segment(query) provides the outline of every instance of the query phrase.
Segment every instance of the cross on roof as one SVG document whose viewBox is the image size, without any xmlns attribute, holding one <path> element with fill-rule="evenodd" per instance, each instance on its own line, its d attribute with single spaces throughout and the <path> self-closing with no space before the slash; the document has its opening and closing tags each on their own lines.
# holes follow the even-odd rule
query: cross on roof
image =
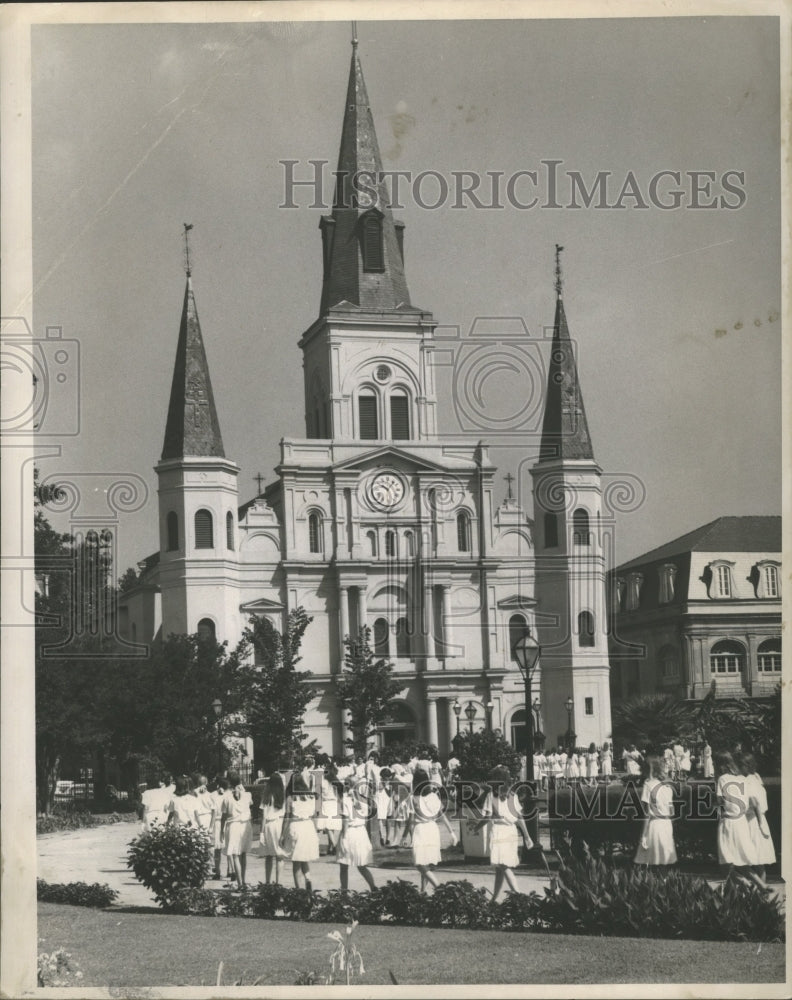
<svg viewBox="0 0 792 1000">
<path fill-rule="evenodd" d="M 510 472 L 505 476 L 503 477 L 507 484 L 508 493 L 507 496 L 509 500 L 513 500 L 512 489 L 512 483 L 515 478 Z"/>
<path fill-rule="evenodd" d="M 253 477 L 257 484 L 258 495 L 260 496 L 262 492 L 262 485 L 265 478 L 260 472 Z"/>
</svg>

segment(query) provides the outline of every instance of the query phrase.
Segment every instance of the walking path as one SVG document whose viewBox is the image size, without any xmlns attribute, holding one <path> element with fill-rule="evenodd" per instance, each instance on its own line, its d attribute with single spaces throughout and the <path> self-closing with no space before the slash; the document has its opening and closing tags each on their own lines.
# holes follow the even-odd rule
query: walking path
<svg viewBox="0 0 792 1000">
<path fill-rule="evenodd" d="M 115 906 L 156 906 L 153 897 L 135 878 L 126 865 L 127 845 L 142 829 L 138 821 L 126 821 L 116 824 L 42 835 L 37 838 L 38 877 L 50 883 L 88 882 L 106 883 L 119 892 Z M 442 829 L 443 865 L 435 871 L 440 882 L 465 879 L 477 887 L 493 888 L 493 869 L 490 865 L 466 862 L 459 849 L 450 849 L 447 832 Z M 374 865 L 370 868 L 378 885 L 398 878 L 419 885 L 420 876 L 413 866 L 409 849 L 376 848 L 374 852 Z M 339 888 L 339 872 L 333 856 L 324 856 L 311 863 L 312 888 L 324 891 Z M 247 857 L 247 882 L 254 887 L 265 880 L 265 861 L 258 853 L 258 826 L 254 824 L 254 847 Z M 515 873 L 520 891 L 542 893 L 549 884 L 548 874 L 533 870 L 524 871 L 518 868 Z M 356 868 L 349 872 L 349 889 L 365 890 L 366 885 Z M 293 885 L 291 864 L 287 862 L 281 866 L 281 884 Z M 770 880 L 774 891 L 784 898 L 785 888 L 780 879 Z M 544 829 L 540 833 L 545 849 L 549 848 L 548 830 Z M 220 887 L 220 882 L 208 882 L 207 887 Z M 708 878 L 710 884 L 717 884 L 722 879 Z"/>
</svg>

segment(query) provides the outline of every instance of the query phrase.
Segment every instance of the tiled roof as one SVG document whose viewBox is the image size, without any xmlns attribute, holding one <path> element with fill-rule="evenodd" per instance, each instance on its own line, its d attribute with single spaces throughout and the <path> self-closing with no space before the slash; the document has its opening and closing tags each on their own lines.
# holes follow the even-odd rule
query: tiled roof
<svg viewBox="0 0 792 1000">
<path fill-rule="evenodd" d="M 780 552 L 782 543 L 781 532 L 781 516 L 722 516 L 618 567 L 620 571 L 693 551 L 716 552 Z"/>
</svg>

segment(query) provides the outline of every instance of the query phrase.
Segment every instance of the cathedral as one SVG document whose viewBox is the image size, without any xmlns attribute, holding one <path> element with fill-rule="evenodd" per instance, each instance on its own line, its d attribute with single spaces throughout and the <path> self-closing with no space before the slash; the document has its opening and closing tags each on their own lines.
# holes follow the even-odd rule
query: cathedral
<svg viewBox="0 0 792 1000">
<path fill-rule="evenodd" d="M 318 693 L 306 712 L 305 729 L 326 753 L 342 754 L 348 729 L 334 686 L 344 661 L 344 638 L 368 625 L 376 653 L 390 660 L 402 688 L 378 737 L 380 745 L 415 737 L 432 742 L 444 756 L 459 728 L 497 728 L 520 749 L 526 745 L 528 711 L 549 745 L 574 732 L 578 745 L 601 744 L 611 737 L 604 549 L 600 532 L 601 472 L 594 458 L 558 277 L 540 450 L 532 471 L 534 497 L 533 521 L 510 495 L 498 507 L 494 499 L 496 471 L 484 440 L 442 439 L 433 363 L 436 323 L 431 313 L 411 303 L 405 275 L 403 224 L 393 218 L 383 182 L 370 198 L 356 197 L 343 180 L 366 170 L 381 178 L 382 165 L 357 46 L 353 43 L 333 210 L 320 223 L 324 272 L 319 315 L 299 340 L 304 372 L 305 435 L 282 439 L 276 480 L 252 500 L 239 506 L 237 464 L 225 453 L 191 278 L 188 269 L 162 453 L 157 465 L 160 550 L 142 561 L 138 583 L 122 598 L 121 625 L 131 641 L 149 642 L 176 632 L 210 634 L 234 647 L 251 616 L 265 616 L 282 629 L 290 610 L 302 605 L 313 619 L 302 646 L 303 663 Z M 542 648 L 532 687 L 532 705 L 526 705 L 524 680 L 512 651 L 517 640 L 530 631 Z"/>
</svg>

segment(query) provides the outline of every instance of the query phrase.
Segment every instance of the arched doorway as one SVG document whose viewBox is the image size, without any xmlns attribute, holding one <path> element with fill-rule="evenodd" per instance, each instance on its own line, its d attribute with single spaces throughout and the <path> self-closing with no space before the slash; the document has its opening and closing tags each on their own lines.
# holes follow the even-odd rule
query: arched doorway
<svg viewBox="0 0 792 1000">
<path fill-rule="evenodd" d="M 514 712 L 510 719 L 509 734 L 510 741 L 515 750 L 521 753 L 525 753 L 528 745 L 528 732 L 526 722 L 526 714 L 524 708 Z"/>
<path fill-rule="evenodd" d="M 379 730 L 380 746 L 385 747 L 415 739 L 416 732 L 415 719 L 412 711 L 405 702 L 396 702 L 391 706 L 390 715 L 390 720 L 382 725 Z"/>
</svg>

